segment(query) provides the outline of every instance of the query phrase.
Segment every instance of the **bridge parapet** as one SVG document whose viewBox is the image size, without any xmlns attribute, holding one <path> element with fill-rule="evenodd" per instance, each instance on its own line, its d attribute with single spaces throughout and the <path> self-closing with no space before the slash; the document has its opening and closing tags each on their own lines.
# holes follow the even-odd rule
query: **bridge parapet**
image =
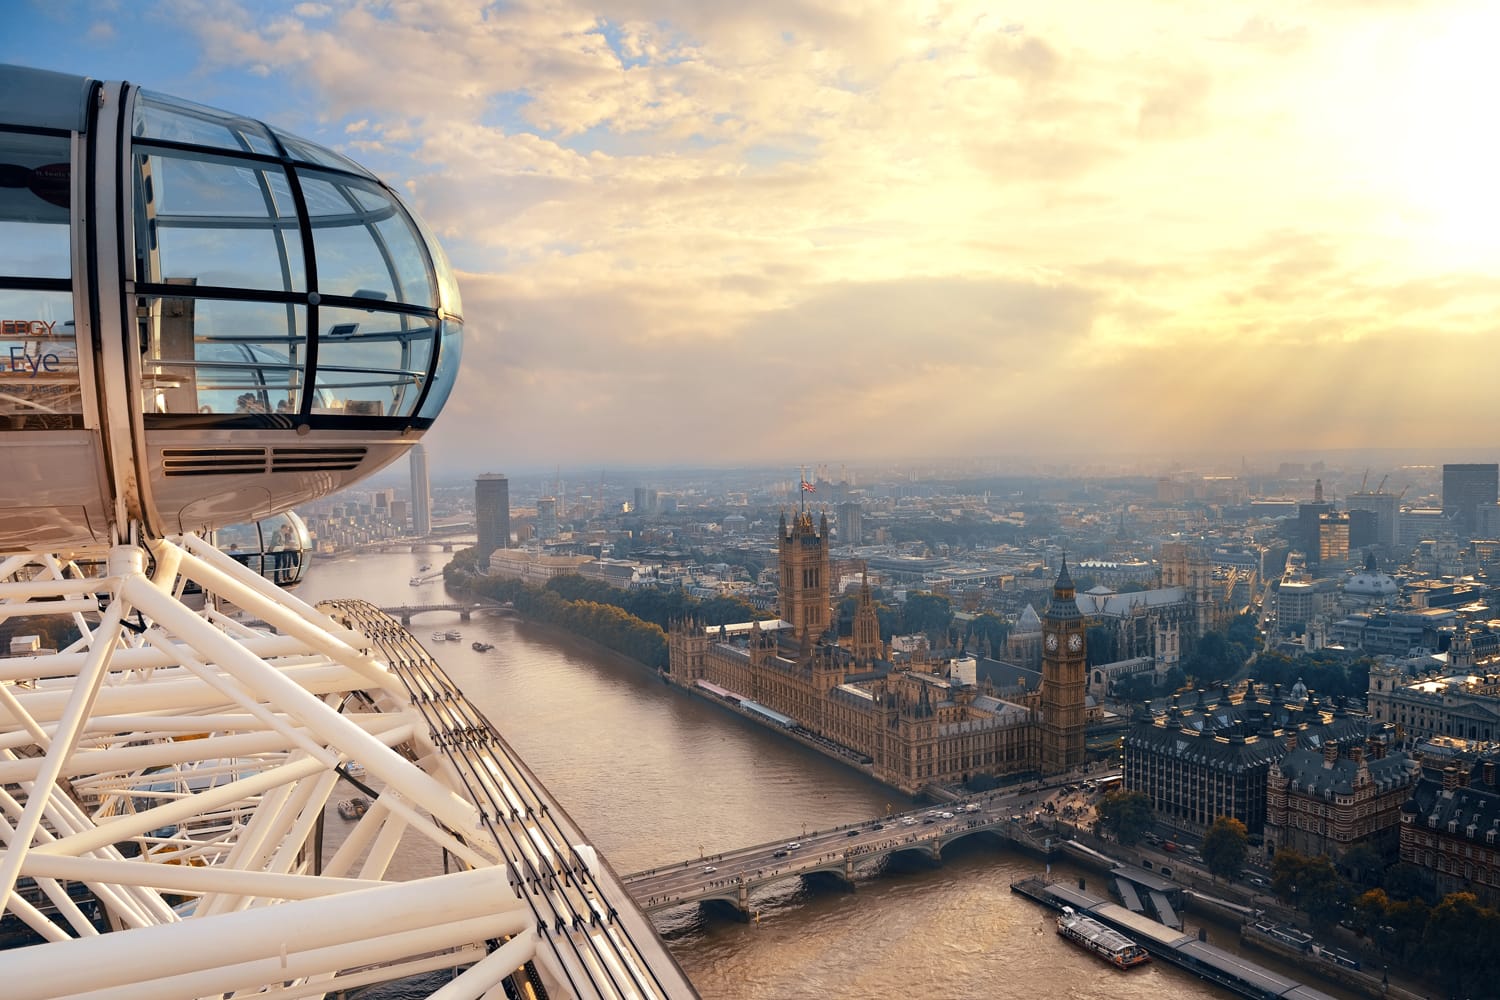
<svg viewBox="0 0 1500 1000">
<path fill-rule="evenodd" d="M 640 906 L 650 912 L 713 899 L 733 904 L 743 917 L 750 913 L 749 893 L 758 887 L 789 878 L 829 877 L 852 888 L 865 863 L 904 853 L 917 853 L 940 865 L 945 845 L 982 833 L 1027 851 L 1050 856 L 1058 839 L 1047 830 L 1032 830 L 1032 824 L 1011 811 L 1015 803 L 1003 803 L 960 808 L 957 813 L 937 810 L 874 819 L 828 831 L 817 831 L 799 840 L 778 841 L 673 864 L 629 875 L 622 880 Z"/>
</svg>

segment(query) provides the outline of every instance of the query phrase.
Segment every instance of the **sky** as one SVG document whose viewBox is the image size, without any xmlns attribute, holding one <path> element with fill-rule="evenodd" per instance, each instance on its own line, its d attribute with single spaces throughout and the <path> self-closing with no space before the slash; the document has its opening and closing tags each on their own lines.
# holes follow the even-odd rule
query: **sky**
<svg viewBox="0 0 1500 1000">
<path fill-rule="evenodd" d="M 1472 448 L 1485 461 L 1500 447 L 1500 140 L 1491 103 L 1500 89 L 1500 4 L 1395 0 L 953 3 L 635 0 L 611 4 L 531 3 L 0 0 L 0 61 L 122 80 L 252 116 L 341 150 L 387 179 L 438 235 L 460 275 L 466 327 L 463 375 L 426 442 L 436 470 L 892 461 L 923 456 L 1258 454 L 1364 448 Z"/>
</svg>

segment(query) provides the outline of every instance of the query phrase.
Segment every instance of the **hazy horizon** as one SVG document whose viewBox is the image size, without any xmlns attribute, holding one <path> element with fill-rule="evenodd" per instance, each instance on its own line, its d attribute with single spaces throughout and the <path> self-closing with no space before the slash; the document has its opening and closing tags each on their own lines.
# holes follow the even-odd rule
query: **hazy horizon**
<svg viewBox="0 0 1500 1000">
<path fill-rule="evenodd" d="M 440 236 L 461 277 L 467 331 L 464 369 L 444 416 L 424 440 L 437 470 L 763 465 L 836 461 L 888 466 L 946 455 L 1016 456 L 1016 461 L 1120 466 L 1158 456 L 1313 454 L 1370 449 L 1458 453 L 1452 460 L 1494 460 L 1500 403 L 1485 377 L 1500 323 L 1500 140 L 1484 125 L 1500 71 L 1488 48 L 1500 32 L 1500 10 L 1479 2 L 1363 4 L 1022 4 L 999 15 L 988 5 L 778 3 L 745 7 L 644 0 L 595 6 L 197 0 L 110 5 L 63 1 L 24 3 L 8 17 L 0 60 L 134 83 L 264 119 L 344 151 L 394 184 Z"/>
</svg>

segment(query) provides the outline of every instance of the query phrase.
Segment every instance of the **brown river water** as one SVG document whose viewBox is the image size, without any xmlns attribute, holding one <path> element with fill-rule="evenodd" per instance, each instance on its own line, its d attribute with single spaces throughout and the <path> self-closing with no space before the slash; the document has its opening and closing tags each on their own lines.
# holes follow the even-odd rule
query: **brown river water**
<svg viewBox="0 0 1500 1000">
<path fill-rule="evenodd" d="M 914 804 L 869 778 L 697 698 L 668 687 L 644 668 L 558 634 L 506 618 L 479 615 L 462 624 L 454 612 L 419 614 L 410 628 L 524 759 L 621 874 L 863 820 Z M 659 914 L 655 922 L 674 954 L 704 998 L 932 998 L 946 1000 L 1009 998 L 1216 998 L 1230 995 L 1160 961 L 1123 973 L 1057 936 L 1049 912 L 1009 890 L 1010 882 L 1039 873 L 1040 861 L 973 838 L 947 848 L 942 866 L 915 863 L 865 871 L 852 892 L 791 881 L 774 885 L 752 898 L 760 919 L 743 924 L 721 911 L 688 907 Z M 424 562 L 440 568 L 447 556 L 434 552 L 367 555 L 314 562 L 297 595 L 307 601 L 356 596 L 385 607 L 450 600 L 440 580 L 415 588 L 408 583 Z M 1232 927 L 1208 924 L 1209 939 L 1223 947 L 1239 948 Z M 1059 865 L 1055 876 L 1087 879 L 1091 892 L 1105 889 L 1099 877 Z M 460 642 L 431 643 L 431 632 L 457 628 Z M 1253 959 L 1306 982 L 1305 977 L 1252 950 Z M 475 639 L 495 644 L 483 654 L 469 647 Z"/>
</svg>

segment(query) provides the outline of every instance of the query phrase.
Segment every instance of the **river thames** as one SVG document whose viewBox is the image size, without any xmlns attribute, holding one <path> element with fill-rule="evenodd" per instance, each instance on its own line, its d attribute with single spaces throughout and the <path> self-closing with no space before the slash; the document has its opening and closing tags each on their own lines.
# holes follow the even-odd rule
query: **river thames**
<svg viewBox="0 0 1500 1000">
<path fill-rule="evenodd" d="M 666 685 L 642 667 L 513 619 L 480 615 L 461 625 L 455 612 L 419 614 L 410 628 L 542 780 L 620 874 L 871 818 L 912 801 L 776 734 Z M 861 878 L 853 892 L 783 882 L 752 898 L 760 919 L 746 924 L 694 906 L 657 915 L 656 923 L 675 956 L 704 998 L 1023 998 L 1215 998 L 1229 995 L 1159 961 L 1124 974 L 1056 936 L 1050 914 L 1009 890 L 1011 881 L 1039 873 L 1040 861 L 972 839 L 946 849 L 941 867 L 918 863 Z M 439 568 L 448 556 L 434 552 L 378 554 L 314 562 L 296 595 L 307 601 L 356 596 L 385 607 L 448 601 L 441 579 L 418 587 L 408 585 L 424 562 Z M 459 642 L 432 642 L 433 631 L 457 628 L 464 636 Z M 1211 941 L 1235 948 L 1229 928 L 1211 927 Z M 471 649 L 475 639 L 495 644 L 487 653 Z M 1055 875 L 1077 878 L 1081 873 L 1060 866 Z M 1103 889 L 1096 876 L 1086 875 L 1094 892 Z"/>
</svg>

